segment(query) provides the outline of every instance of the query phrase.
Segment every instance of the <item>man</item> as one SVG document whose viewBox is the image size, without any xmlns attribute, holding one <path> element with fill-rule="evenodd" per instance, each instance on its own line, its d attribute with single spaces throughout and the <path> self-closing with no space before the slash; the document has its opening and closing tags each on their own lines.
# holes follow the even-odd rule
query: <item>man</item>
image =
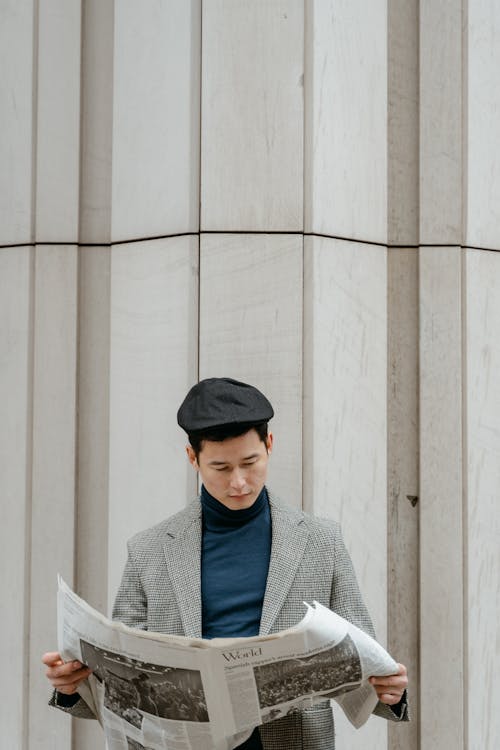
<svg viewBox="0 0 500 750">
<path fill-rule="evenodd" d="M 128 543 L 128 558 L 112 616 L 129 626 L 146 630 L 204 638 L 246 636 L 276 632 L 298 623 L 304 615 L 304 601 L 319 601 L 373 636 L 373 628 L 360 594 L 351 561 L 343 543 L 338 523 L 318 519 L 280 503 L 266 488 L 267 467 L 273 446 L 273 434 L 268 432 L 268 422 L 274 414 L 271 404 L 257 388 L 228 378 L 213 378 L 201 381 L 189 391 L 178 412 L 178 422 L 188 435 L 187 457 L 202 479 L 200 499 L 164 522 L 133 537 Z M 254 731 L 240 748 L 272 750 L 334 749 L 334 732 L 332 712 L 328 700 L 312 707 L 269 722 Z M 51 704 L 78 716 L 89 716 L 89 710 L 77 695 L 79 683 L 90 674 L 79 662 L 63 664 L 58 653 L 48 653 L 42 658 L 55 691 Z M 406 669 L 400 664 L 397 675 L 370 678 L 380 700 L 374 712 L 389 720 L 407 720 Z"/>
</svg>

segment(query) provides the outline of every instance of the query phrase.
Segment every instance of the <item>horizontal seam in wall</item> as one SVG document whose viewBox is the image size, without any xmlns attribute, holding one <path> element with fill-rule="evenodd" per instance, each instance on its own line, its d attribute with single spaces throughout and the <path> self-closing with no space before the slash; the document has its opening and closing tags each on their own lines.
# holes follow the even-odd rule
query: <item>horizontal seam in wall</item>
<svg viewBox="0 0 500 750">
<path fill-rule="evenodd" d="M 279 235 L 317 237 L 352 243 L 370 245 L 395 249 L 444 248 L 460 247 L 464 249 L 477 250 L 487 252 L 500 252 L 500 248 L 492 248 L 469 245 L 459 245 L 455 243 L 425 243 L 417 245 L 409 244 L 388 243 L 311 232 L 279 231 L 274 230 L 268 231 L 234 230 L 208 230 L 210 231 L 190 232 L 142 237 L 123 240 L 117 240 L 112 242 L 52 241 L 22 242 L 0 244 L 0 249 L 21 247 L 54 246 L 99 247 L 108 247 L 143 242 L 149 242 L 180 237 L 196 237 L 204 235 Z"/>
</svg>

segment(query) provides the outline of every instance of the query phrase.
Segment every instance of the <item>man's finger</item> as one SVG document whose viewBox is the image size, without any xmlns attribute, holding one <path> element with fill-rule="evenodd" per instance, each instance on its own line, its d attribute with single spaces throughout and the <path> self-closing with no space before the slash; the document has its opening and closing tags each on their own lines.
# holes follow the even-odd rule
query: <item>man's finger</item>
<svg viewBox="0 0 500 750">
<path fill-rule="evenodd" d="M 50 666 L 54 666 L 63 662 L 60 655 L 58 652 L 48 652 L 43 654 L 42 661 L 45 665 Z"/>
<path fill-rule="evenodd" d="M 67 686 L 67 687 L 75 685 L 87 678 L 91 671 L 87 668 L 83 668 L 69 675 L 63 675 L 59 677 L 52 677 L 47 674 L 53 686 L 59 689 L 61 687 Z"/>
<path fill-rule="evenodd" d="M 383 693 L 378 695 L 379 701 L 388 705 L 394 705 L 398 703 L 401 699 L 402 695 L 395 695 L 391 693 Z"/>
<path fill-rule="evenodd" d="M 375 687 L 400 687 L 407 686 L 407 679 L 402 677 L 391 677 L 379 678 L 373 677 L 368 681 Z"/>
<path fill-rule="evenodd" d="M 402 664 L 398 664 L 398 671 L 395 675 L 381 676 L 373 676 L 369 678 L 369 682 L 375 687 L 382 687 L 386 686 L 387 688 L 396 687 L 404 689 L 408 686 L 408 680 L 406 667 Z"/>
<path fill-rule="evenodd" d="M 73 661 L 69 662 L 60 662 L 54 666 L 49 666 L 49 669 L 47 671 L 47 675 L 50 679 L 55 678 L 72 675 L 73 673 L 77 672 L 82 669 L 84 665 L 83 665 L 78 661 Z"/>
</svg>

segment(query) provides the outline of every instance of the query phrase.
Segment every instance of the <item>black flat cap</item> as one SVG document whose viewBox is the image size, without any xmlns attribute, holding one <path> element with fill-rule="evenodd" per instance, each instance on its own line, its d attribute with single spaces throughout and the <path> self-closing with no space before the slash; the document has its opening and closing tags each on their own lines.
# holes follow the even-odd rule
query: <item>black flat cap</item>
<svg viewBox="0 0 500 750">
<path fill-rule="evenodd" d="M 187 433 L 191 433 L 233 425 L 242 424 L 250 425 L 267 421 L 273 417 L 274 411 L 268 399 L 256 388 L 248 384 L 228 378 L 208 378 L 200 382 L 191 388 L 180 407 L 177 414 L 177 422 Z"/>
</svg>

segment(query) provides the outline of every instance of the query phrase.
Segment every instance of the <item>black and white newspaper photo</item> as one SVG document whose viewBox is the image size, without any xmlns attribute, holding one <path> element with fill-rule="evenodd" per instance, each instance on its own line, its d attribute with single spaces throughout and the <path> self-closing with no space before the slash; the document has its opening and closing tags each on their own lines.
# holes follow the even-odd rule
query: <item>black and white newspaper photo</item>
<svg viewBox="0 0 500 750">
<path fill-rule="evenodd" d="M 304 603 L 304 617 L 294 628 L 259 637 L 204 640 L 135 630 L 108 619 L 92 608 L 59 579 L 58 602 L 58 633 L 59 649 L 65 660 L 79 660 L 93 671 L 79 691 L 102 725 L 110 750 L 170 750 L 230 750 L 242 742 L 255 727 L 326 698 L 335 699 L 355 728 L 366 722 L 377 702 L 377 694 L 367 679 L 372 675 L 393 674 L 397 669 L 396 663 L 376 641 L 329 609 L 315 602 L 311 605 Z"/>
</svg>

